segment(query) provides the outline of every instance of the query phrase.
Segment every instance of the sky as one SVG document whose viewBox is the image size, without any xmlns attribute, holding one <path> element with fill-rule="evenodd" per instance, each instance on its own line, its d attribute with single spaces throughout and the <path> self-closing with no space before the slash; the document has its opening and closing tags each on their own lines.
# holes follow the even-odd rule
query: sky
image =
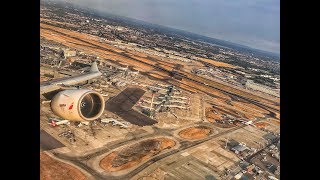
<svg viewBox="0 0 320 180">
<path fill-rule="evenodd" d="M 161 25 L 191 32 L 248 46 L 250 47 L 280 54 L 280 0 L 55 0 L 56 2 L 61 1 L 68 2 L 82 6 L 95 9 L 104 12 L 136 19 L 155 24 Z"/>
</svg>

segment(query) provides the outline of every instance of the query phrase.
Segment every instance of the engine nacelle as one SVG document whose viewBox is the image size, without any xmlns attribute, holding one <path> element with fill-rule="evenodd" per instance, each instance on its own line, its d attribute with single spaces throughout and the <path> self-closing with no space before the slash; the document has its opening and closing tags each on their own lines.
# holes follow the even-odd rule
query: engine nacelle
<svg viewBox="0 0 320 180">
<path fill-rule="evenodd" d="M 51 103 L 51 108 L 53 112 L 60 117 L 67 120 L 76 121 L 91 121 L 96 119 L 100 117 L 104 111 L 105 107 L 105 102 L 103 96 L 98 93 L 92 90 L 86 89 L 78 89 L 74 90 L 65 90 L 58 93 L 52 98 Z"/>
</svg>

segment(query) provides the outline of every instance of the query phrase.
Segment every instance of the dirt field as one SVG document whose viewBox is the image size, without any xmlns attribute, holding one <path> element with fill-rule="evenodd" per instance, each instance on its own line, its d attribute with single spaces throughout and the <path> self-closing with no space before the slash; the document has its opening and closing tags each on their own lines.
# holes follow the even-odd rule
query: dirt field
<svg viewBox="0 0 320 180">
<path fill-rule="evenodd" d="M 209 122 L 214 122 L 216 120 L 220 120 L 224 119 L 222 117 L 222 113 L 218 110 L 214 108 L 208 107 L 207 109 L 206 107 L 205 113 L 206 117 Z"/>
<path fill-rule="evenodd" d="M 183 130 L 179 132 L 179 136 L 185 139 L 192 140 L 201 139 L 208 136 L 210 134 L 211 130 L 209 128 L 205 127 L 190 127 L 192 128 L 188 128 Z"/>
<path fill-rule="evenodd" d="M 180 84 L 176 86 L 181 87 L 183 85 L 190 86 L 186 88 L 193 90 L 196 89 L 197 89 L 198 92 L 204 92 L 209 93 L 214 96 L 228 100 L 231 100 L 231 98 L 227 95 L 221 92 L 219 92 L 219 91 L 206 86 L 200 85 L 197 83 L 190 81 L 186 79 L 182 79 L 180 82 Z M 171 81 L 168 82 L 172 83 Z"/>
<path fill-rule="evenodd" d="M 150 76 L 160 80 L 166 79 L 167 77 L 160 75 L 157 73 L 149 73 Z"/>
<path fill-rule="evenodd" d="M 280 120 L 280 113 L 276 112 L 274 113 L 276 114 L 275 117 Z"/>
<path fill-rule="evenodd" d="M 259 123 L 255 123 L 254 125 L 259 128 L 264 128 L 269 125 L 268 123 L 264 122 L 257 122 Z"/>
<path fill-rule="evenodd" d="M 203 62 L 205 62 L 211 64 L 215 66 L 221 67 L 236 68 L 236 66 L 226 63 L 217 61 L 210 59 L 209 59 L 198 57 L 197 59 Z"/>
<path fill-rule="evenodd" d="M 52 158 L 44 152 L 40 152 L 40 179 L 43 180 L 64 180 L 68 179 L 81 180 L 87 179 L 85 175 L 79 170 L 72 166 L 58 161 Z"/>
<path fill-rule="evenodd" d="M 156 169 L 148 175 L 147 176 L 143 176 L 137 179 L 138 180 L 165 180 L 165 176 L 167 172 L 166 172 L 159 168 Z"/>
<path fill-rule="evenodd" d="M 241 102 L 236 101 L 232 101 L 231 105 L 232 104 L 234 106 L 242 109 L 248 111 L 256 112 L 261 114 L 265 113 L 269 113 L 269 111 L 263 109 L 253 104 Z"/>
<path fill-rule="evenodd" d="M 268 118 L 269 122 L 275 125 L 280 126 L 280 121 L 276 119 L 272 118 Z"/>
<path fill-rule="evenodd" d="M 190 92 L 195 93 L 200 92 L 199 90 L 187 84 L 182 83 L 177 81 L 173 81 L 169 80 L 168 82 L 182 89 L 184 89 Z"/>
<path fill-rule="evenodd" d="M 246 118 L 250 120 L 255 120 L 256 117 L 263 117 L 270 112 L 255 105 L 247 103 L 236 101 L 232 101 L 226 102 L 228 101 L 216 98 L 214 100 L 208 101 L 211 105 L 212 104 L 216 106 L 216 108 L 212 108 L 212 110 L 207 109 L 206 113 L 207 118 L 212 119 L 217 118 L 217 116 L 212 114 L 211 111 L 215 111 L 217 115 L 222 114 L 229 114 L 235 117 L 240 118 Z"/>
<path fill-rule="evenodd" d="M 45 77 L 40 77 L 40 82 L 42 82 L 50 80 L 49 78 Z"/>
<path fill-rule="evenodd" d="M 172 148 L 176 144 L 173 140 L 166 138 L 158 138 L 154 139 L 151 139 L 142 141 L 132 145 L 128 147 L 126 147 L 119 151 L 115 151 L 111 153 L 105 157 L 100 161 L 100 167 L 109 172 L 112 172 L 119 171 L 133 167 L 144 161 L 145 161 L 158 154 L 163 150 Z"/>
</svg>

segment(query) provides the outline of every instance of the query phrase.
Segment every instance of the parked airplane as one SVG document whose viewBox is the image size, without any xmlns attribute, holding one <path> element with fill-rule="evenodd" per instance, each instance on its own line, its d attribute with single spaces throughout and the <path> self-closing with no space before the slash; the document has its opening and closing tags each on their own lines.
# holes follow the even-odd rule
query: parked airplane
<svg viewBox="0 0 320 180">
<path fill-rule="evenodd" d="M 118 67 L 117 69 L 124 71 L 127 71 L 128 70 L 128 66 L 124 67 Z"/>
<path fill-rule="evenodd" d="M 51 122 L 49 123 L 48 124 L 54 127 L 57 126 L 64 124 L 69 125 L 70 124 L 69 120 L 62 120 L 55 118 L 50 118 Z"/>
<path fill-rule="evenodd" d="M 118 120 L 111 118 L 107 118 L 105 119 L 101 119 L 101 122 L 108 124 L 108 123 L 112 123 L 112 127 L 113 126 L 119 125 L 121 129 L 122 128 L 128 128 L 128 123 L 123 123 L 118 121 Z"/>
<path fill-rule="evenodd" d="M 253 123 L 253 121 L 251 120 L 248 121 L 240 119 L 237 119 L 237 120 L 246 125 L 252 125 L 250 126 L 256 127 Z"/>
</svg>

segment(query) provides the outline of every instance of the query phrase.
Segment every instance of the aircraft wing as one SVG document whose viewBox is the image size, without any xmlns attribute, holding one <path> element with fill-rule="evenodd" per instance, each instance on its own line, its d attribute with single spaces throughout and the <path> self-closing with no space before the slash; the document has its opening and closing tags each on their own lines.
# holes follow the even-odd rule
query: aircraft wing
<svg viewBox="0 0 320 180">
<path fill-rule="evenodd" d="M 42 94 L 54 91 L 60 89 L 64 86 L 76 85 L 77 84 L 93 79 L 102 75 L 97 66 L 96 62 L 93 62 L 93 63 L 89 72 L 85 74 L 81 74 L 76 76 L 68 77 L 57 79 L 50 81 L 45 82 L 40 84 L 40 94 Z"/>
<path fill-rule="evenodd" d="M 102 95 L 95 91 L 88 89 L 72 89 L 66 87 L 78 84 L 97 77 L 101 76 L 102 74 L 98 69 L 96 62 L 94 62 L 91 67 L 90 71 L 87 73 L 74 76 L 70 77 L 63 78 L 45 82 L 40 85 L 40 95 L 44 96 L 46 99 L 50 99 L 50 106 L 53 113 L 63 119 L 66 119 L 72 121 L 91 121 L 95 120 L 100 117 L 103 113 L 105 109 L 105 101 Z"/>
</svg>

